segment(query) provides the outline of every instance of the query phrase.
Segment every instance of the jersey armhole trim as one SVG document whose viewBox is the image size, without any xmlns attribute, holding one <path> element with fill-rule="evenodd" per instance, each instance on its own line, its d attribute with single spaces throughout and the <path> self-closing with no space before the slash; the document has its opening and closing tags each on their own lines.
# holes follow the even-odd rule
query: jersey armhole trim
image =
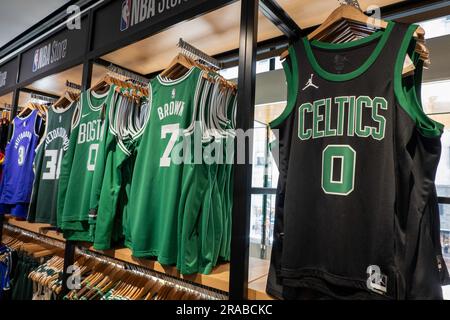
<svg viewBox="0 0 450 320">
<path fill-rule="evenodd" d="M 41 138 L 40 136 L 40 141 L 36 147 L 35 150 L 36 151 L 43 145 L 46 139 L 48 132 L 49 117 L 49 113 L 47 109 L 45 112 L 45 118 L 48 120 L 43 124 L 42 122 L 41 125 L 45 125 L 45 129 L 43 134 Z M 39 137 L 38 133 L 37 136 Z"/>
<path fill-rule="evenodd" d="M 279 127 L 284 120 L 289 116 L 295 107 L 297 100 L 298 82 L 299 84 L 298 73 L 298 64 L 296 55 L 294 47 L 290 46 L 288 50 L 289 52 L 289 57 L 292 63 L 292 68 L 289 68 L 288 64 L 284 62 L 283 67 L 287 81 L 288 100 L 285 108 L 279 117 L 275 119 L 269 123 L 270 128 L 275 128 Z"/>
<path fill-rule="evenodd" d="M 36 112 L 35 120 L 34 121 L 33 132 L 35 136 L 39 139 L 40 138 L 39 133 L 41 130 L 43 124 L 44 126 L 44 122 L 40 115 Z M 45 115 L 46 119 L 48 119 L 48 111 L 46 108 Z M 46 131 L 46 128 L 45 129 Z"/>
<path fill-rule="evenodd" d="M 72 116 L 71 126 L 71 130 L 75 129 L 78 126 L 82 116 L 82 105 L 83 93 L 80 97 L 79 101 L 78 101 Z"/>
<path fill-rule="evenodd" d="M 435 121 L 427 116 L 424 112 L 418 99 L 408 99 L 408 98 L 403 89 L 403 80 L 402 71 L 404 60 L 405 58 L 414 33 L 418 26 L 416 25 L 410 25 L 402 42 L 400 50 L 398 54 L 395 66 L 394 83 L 394 88 L 395 94 L 402 109 L 411 117 L 420 133 L 427 137 L 435 137 L 441 135 L 444 127 L 441 123 Z"/>
<path fill-rule="evenodd" d="M 135 141 L 141 136 L 143 135 L 148 124 L 151 120 L 152 103 L 153 103 L 152 81 L 149 81 L 148 86 L 148 110 L 147 112 L 145 121 L 143 122 L 141 127 L 132 134 L 131 139 Z"/>
<path fill-rule="evenodd" d="M 7 144 L 9 144 L 13 138 L 14 137 L 15 129 L 16 126 L 15 125 L 14 118 L 11 122 L 12 124 L 12 128 L 10 137 L 8 137 L 7 142 Z"/>
</svg>

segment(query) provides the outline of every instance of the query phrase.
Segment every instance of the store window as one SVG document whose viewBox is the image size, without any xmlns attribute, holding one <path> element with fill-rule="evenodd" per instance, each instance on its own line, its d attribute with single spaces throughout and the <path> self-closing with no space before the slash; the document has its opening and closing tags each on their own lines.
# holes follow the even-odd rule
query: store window
<svg viewBox="0 0 450 320">
<path fill-rule="evenodd" d="M 426 36 L 425 34 L 426 39 L 430 39 L 450 34 L 450 16 L 444 16 L 446 17 L 441 17 L 439 18 L 426 21 L 419 23 L 426 31 Z"/>
</svg>

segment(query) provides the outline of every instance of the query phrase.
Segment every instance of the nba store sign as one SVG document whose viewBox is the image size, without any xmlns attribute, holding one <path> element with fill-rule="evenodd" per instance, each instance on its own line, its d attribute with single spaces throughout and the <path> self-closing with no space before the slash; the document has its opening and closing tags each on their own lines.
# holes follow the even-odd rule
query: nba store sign
<svg viewBox="0 0 450 320">
<path fill-rule="evenodd" d="M 128 28 L 139 24 L 152 18 L 156 15 L 162 14 L 183 4 L 191 0 L 124 0 L 122 4 L 122 10 L 120 26 L 120 30 L 123 31 L 127 30 Z"/>
<path fill-rule="evenodd" d="M 35 50 L 32 69 L 33 73 L 43 68 L 59 61 L 65 58 L 67 54 L 67 47 L 68 41 L 65 39 L 61 41 L 54 40 L 39 48 Z"/>
</svg>

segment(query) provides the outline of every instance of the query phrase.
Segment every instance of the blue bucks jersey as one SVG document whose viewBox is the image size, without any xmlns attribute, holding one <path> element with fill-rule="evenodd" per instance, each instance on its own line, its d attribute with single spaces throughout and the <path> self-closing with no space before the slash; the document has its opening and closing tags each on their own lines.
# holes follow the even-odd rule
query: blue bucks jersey
<svg viewBox="0 0 450 320">
<path fill-rule="evenodd" d="M 17 116 L 13 121 L 13 135 L 6 148 L 5 159 L 3 171 L 4 172 L 0 187 L 0 204 L 5 205 L 13 205 L 21 203 L 28 203 L 30 199 L 33 181 L 34 180 L 33 165 L 35 154 L 35 150 L 39 140 L 38 134 L 41 122 L 40 118 L 37 111 L 33 110 L 29 115 L 23 118 Z"/>
</svg>

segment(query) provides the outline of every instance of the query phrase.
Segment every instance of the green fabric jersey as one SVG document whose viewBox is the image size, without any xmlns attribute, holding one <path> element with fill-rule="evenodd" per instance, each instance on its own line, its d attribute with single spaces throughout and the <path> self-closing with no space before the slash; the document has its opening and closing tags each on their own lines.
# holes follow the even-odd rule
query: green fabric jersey
<svg viewBox="0 0 450 320">
<path fill-rule="evenodd" d="M 93 236 L 89 229 L 89 215 L 90 199 L 93 177 L 100 143 L 104 136 L 105 128 L 108 128 L 108 114 L 115 100 L 115 87 L 111 86 L 108 92 L 100 95 L 90 90 L 84 92 L 81 96 L 75 121 L 73 126 L 69 144 L 69 148 L 63 159 L 61 167 L 60 179 L 58 197 L 58 225 L 63 231 L 65 236 L 68 240 L 81 241 L 93 241 Z"/>
<path fill-rule="evenodd" d="M 202 71 L 194 66 L 189 72 L 179 79 L 174 81 L 168 81 L 158 77 L 150 82 L 150 117 L 137 150 L 136 160 L 131 187 L 131 198 L 127 209 L 128 213 L 128 223 L 131 241 L 128 241 L 135 257 L 157 257 L 159 262 L 163 264 L 177 264 L 180 244 L 179 223 L 183 221 L 184 209 L 180 201 L 184 184 L 182 171 L 188 169 L 179 157 L 191 158 L 192 154 L 183 153 L 183 144 L 191 144 L 193 139 L 184 139 L 193 134 L 194 122 L 196 118 L 199 95 L 202 84 Z M 194 240 L 192 245 L 185 246 L 183 250 L 193 256 L 197 256 L 197 245 Z M 193 270 L 183 270 L 180 265 L 180 272 L 189 273 Z M 196 220 L 189 223 L 195 224 Z"/>
<path fill-rule="evenodd" d="M 46 116 L 46 131 L 41 142 L 37 148 L 34 164 L 35 178 L 28 216 L 28 222 L 47 223 L 52 225 L 56 225 L 58 186 L 62 159 L 69 146 L 69 138 L 71 130 L 71 125 L 73 114 L 76 106 L 75 102 L 63 109 L 56 109 L 50 106 Z"/>
<path fill-rule="evenodd" d="M 119 94 L 114 112 L 110 112 L 109 128 L 106 139 L 102 142 L 97 161 L 90 203 L 91 211 L 91 224 L 95 224 L 95 235 L 94 248 L 100 250 L 110 249 L 113 243 L 123 239 L 128 234 L 125 213 L 128 200 L 135 158 L 133 152 L 143 131 L 142 125 L 138 121 L 141 104 Z"/>
</svg>

